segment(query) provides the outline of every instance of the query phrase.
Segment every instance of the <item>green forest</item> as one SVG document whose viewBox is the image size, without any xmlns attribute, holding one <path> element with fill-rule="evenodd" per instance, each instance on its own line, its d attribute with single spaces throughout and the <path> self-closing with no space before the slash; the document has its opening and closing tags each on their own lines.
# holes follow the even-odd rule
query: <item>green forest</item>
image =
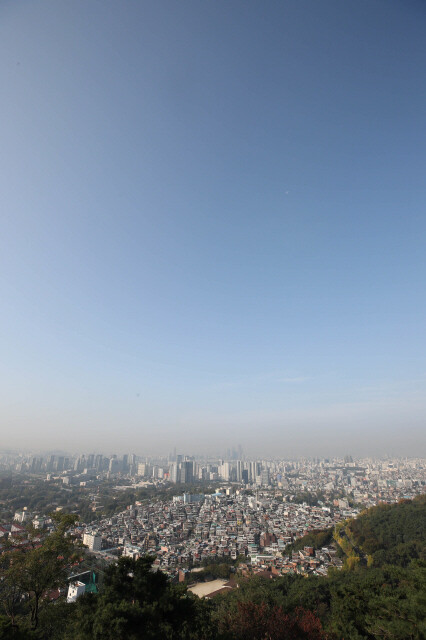
<svg viewBox="0 0 426 640">
<path fill-rule="evenodd" d="M 270 579 L 259 577 L 238 580 L 239 587 L 212 599 L 201 599 L 187 591 L 185 585 L 172 584 L 163 573 L 152 570 L 153 558 L 145 557 L 138 560 L 123 558 L 106 569 L 99 594 L 84 594 L 72 605 L 61 599 L 51 603 L 46 594 L 63 583 L 67 569 L 81 551 L 66 533 L 72 522 L 72 516 L 56 515 L 57 528 L 40 546 L 24 550 L 6 550 L 1 557 L 0 597 L 1 601 L 0 638 L 52 640 L 187 640 L 358 640 L 362 639 L 419 640 L 426 638 L 426 576 L 425 553 L 426 496 L 420 496 L 412 501 L 374 507 L 361 514 L 357 519 L 342 523 L 335 531 L 315 532 L 295 543 L 296 549 L 301 545 L 320 546 L 332 539 L 343 544 L 342 553 L 346 559 L 343 570 L 332 570 L 327 577 L 292 575 Z"/>
</svg>

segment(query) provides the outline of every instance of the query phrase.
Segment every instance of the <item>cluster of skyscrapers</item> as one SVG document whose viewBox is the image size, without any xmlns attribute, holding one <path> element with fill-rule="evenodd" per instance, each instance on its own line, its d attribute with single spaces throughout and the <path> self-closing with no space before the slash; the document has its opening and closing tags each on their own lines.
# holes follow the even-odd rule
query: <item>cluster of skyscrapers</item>
<svg viewBox="0 0 426 640">
<path fill-rule="evenodd" d="M 57 474 L 64 475 L 85 474 L 120 475 L 158 480 L 166 480 L 174 484 L 191 484 L 197 482 L 223 481 L 266 486 L 270 485 L 270 464 L 265 461 L 253 461 L 244 460 L 241 444 L 238 448 L 229 449 L 223 457 L 218 459 L 197 459 L 193 456 L 176 454 L 176 450 L 166 458 L 154 458 L 142 457 L 131 454 L 106 456 L 98 453 L 84 454 L 75 456 L 57 455 L 34 456 L 21 454 L 3 457 L 1 467 L 20 472 Z"/>
</svg>

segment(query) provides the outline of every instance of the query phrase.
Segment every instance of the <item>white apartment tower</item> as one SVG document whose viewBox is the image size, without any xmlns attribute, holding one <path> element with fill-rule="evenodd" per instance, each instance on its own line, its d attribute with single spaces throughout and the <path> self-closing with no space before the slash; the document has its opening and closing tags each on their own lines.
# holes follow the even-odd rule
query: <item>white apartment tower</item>
<svg viewBox="0 0 426 640">
<path fill-rule="evenodd" d="M 83 537 L 83 544 L 88 546 L 89 550 L 94 551 L 99 551 L 101 550 L 102 540 L 101 535 L 94 533 L 85 533 Z"/>
</svg>

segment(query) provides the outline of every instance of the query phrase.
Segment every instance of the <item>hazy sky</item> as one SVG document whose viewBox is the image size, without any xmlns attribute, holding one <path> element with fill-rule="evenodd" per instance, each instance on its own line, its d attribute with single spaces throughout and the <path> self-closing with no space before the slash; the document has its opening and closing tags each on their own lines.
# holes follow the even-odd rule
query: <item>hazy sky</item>
<svg viewBox="0 0 426 640">
<path fill-rule="evenodd" d="M 423 0 L 282 0 L 278 1 L 2 0 L 0 7 L 0 337 L 1 445 L 143 452 L 220 450 L 240 442 L 247 453 L 272 454 L 382 453 L 425 454 L 426 408 L 426 5 Z"/>
</svg>

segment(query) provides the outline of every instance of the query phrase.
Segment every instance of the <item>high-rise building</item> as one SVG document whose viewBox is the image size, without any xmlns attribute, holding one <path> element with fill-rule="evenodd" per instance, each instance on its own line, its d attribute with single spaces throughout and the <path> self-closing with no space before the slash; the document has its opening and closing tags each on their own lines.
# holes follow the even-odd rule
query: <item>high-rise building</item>
<svg viewBox="0 0 426 640">
<path fill-rule="evenodd" d="M 249 464 L 249 481 L 255 483 L 256 479 L 260 473 L 260 466 L 258 462 L 252 461 Z"/>
<path fill-rule="evenodd" d="M 169 470 L 170 478 L 170 482 L 176 484 L 180 482 L 180 472 L 178 463 L 174 462 L 170 467 L 170 472 Z"/>
<path fill-rule="evenodd" d="M 187 460 L 181 464 L 181 482 L 184 483 L 193 483 L 194 481 L 194 465 L 193 461 L 189 461 Z"/>
<path fill-rule="evenodd" d="M 270 477 L 269 470 L 268 468 L 264 468 L 261 472 L 261 485 L 264 486 L 268 486 L 270 483 Z"/>
<path fill-rule="evenodd" d="M 120 470 L 120 465 L 118 459 L 114 456 L 110 459 L 109 464 L 109 472 L 112 473 L 118 473 Z"/>
<path fill-rule="evenodd" d="M 83 544 L 88 546 L 89 550 L 96 551 L 100 551 L 101 549 L 102 543 L 102 539 L 100 534 L 94 533 L 85 533 L 83 536 Z"/>
<path fill-rule="evenodd" d="M 230 480 L 231 470 L 231 464 L 228 462 L 224 462 L 221 466 L 220 472 L 222 477 L 225 481 L 229 481 Z"/>
<path fill-rule="evenodd" d="M 236 465 L 236 476 L 237 482 L 241 482 L 242 480 L 242 462 L 241 460 L 237 460 Z"/>
</svg>

